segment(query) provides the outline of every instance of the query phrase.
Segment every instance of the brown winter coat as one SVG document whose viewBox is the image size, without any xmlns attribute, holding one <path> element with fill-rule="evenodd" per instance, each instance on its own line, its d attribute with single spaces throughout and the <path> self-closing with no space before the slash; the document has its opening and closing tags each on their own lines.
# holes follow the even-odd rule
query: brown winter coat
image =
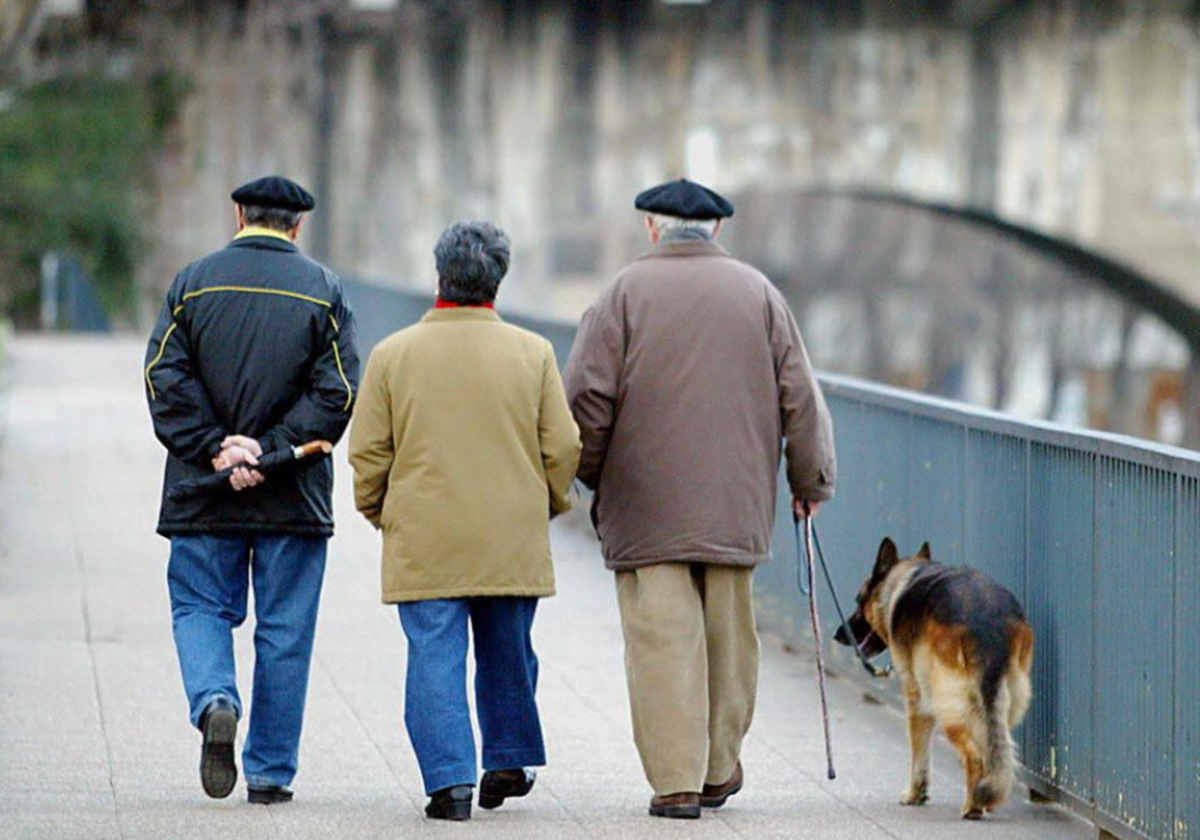
<svg viewBox="0 0 1200 840">
<path fill-rule="evenodd" d="M 608 568 L 625 569 L 671 560 L 750 566 L 768 560 L 782 440 L 786 440 L 787 477 L 794 497 L 821 502 L 833 496 L 836 469 L 831 420 L 795 321 L 781 294 L 757 270 L 736 260 L 714 242 L 679 240 L 659 244 L 650 254 L 624 269 L 584 316 L 564 375 L 568 398 L 582 435 L 583 449 L 578 478 L 597 492 L 592 511 Z"/>
<path fill-rule="evenodd" d="M 383 532 L 382 589 L 385 602 L 480 596 L 544 596 L 554 594 L 554 580 L 548 533 L 549 516 L 570 509 L 569 495 L 580 451 L 578 431 L 569 412 L 551 344 L 541 337 L 503 322 L 495 312 L 481 308 L 433 309 L 418 324 L 387 337 L 372 352 L 353 413 L 349 457 L 354 470 L 357 508 Z"/>
</svg>

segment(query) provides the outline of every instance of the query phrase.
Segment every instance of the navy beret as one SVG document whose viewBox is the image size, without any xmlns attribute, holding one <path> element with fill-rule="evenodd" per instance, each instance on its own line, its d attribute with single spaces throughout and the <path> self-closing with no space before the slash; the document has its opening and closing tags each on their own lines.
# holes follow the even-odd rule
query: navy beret
<svg viewBox="0 0 1200 840">
<path fill-rule="evenodd" d="M 297 212 L 311 211 L 315 206 L 315 201 L 312 195 L 297 183 L 280 176 L 267 176 L 248 183 L 236 189 L 231 195 L 233 201 L 240 205 L 250 205 L 277 208 Z"/>
<path fill-rule="evenodd" d="M 704 186 L 686 179 L 681 179 L 647 189 L 636 196 L 635 208 L 643 211 L 687 219 L 718 219 L 734 216 L 734 207 L 730 202 L 719 194 Z"/>
</svg>

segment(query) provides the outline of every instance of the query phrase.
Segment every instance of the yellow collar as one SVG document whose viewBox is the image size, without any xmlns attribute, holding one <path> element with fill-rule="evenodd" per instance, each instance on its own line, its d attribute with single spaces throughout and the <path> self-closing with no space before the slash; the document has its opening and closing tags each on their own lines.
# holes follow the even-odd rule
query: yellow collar
<svg viewBox="0 0 1200 840">
<path fill-rule="evenodd" d="M 262 226 L 247 226 L 237 233 L 234 238 L 235 240 L 252 236 L 266 236 L 278 238 L 291 243 L 294 241 L 286 233 Z"/>
</svg>

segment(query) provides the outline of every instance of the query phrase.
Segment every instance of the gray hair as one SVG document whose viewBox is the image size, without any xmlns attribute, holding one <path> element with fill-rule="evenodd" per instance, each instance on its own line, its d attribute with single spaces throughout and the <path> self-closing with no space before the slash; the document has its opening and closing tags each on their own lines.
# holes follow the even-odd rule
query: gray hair
<svg viewBox="0 0 1200 840">
<path fill-rule="evenodd" d="M 480 221 L 464 221 L 453 224 L 442 233 L 434 250 L 439 282 L 439 297 L 444 301 L 468 305 L 486 304 L 494 301 L 501 281 L 507 272 L 510 260 L 510 240 L 503 230 L 489 223 Z"/>
<path fill-rule="evenodd" d="M 707 239 L 713 239 L 719 219 L 687 219 L 663 214 L 653 213 L 649 214 L 661 236 L 681 231 L 698 232 Z"/>
<path fill-rule="evenodd" d="M 255 205 L 241 205 L 244 219 L 247 225 L 261 226 L 284 232 L 292 230 L 299 223 L 302 213 L 298 211 L 293 211 L 280 208 Z"/>
</svg>

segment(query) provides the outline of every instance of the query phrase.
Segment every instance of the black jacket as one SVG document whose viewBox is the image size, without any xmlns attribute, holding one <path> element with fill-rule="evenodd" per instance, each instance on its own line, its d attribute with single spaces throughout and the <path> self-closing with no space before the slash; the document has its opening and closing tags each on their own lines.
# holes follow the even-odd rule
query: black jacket
<svg viewBox="0 0 1200 840">
<path fill-rule="evenodd" d="M 236 238 L 229 246 L 186 267 L 175 279 L 149 343 L 144 368 L 144 382 L 156 435 L 168 450 L 158 532 L 165 536 L 184 533 L 266 531 L 318 536 L 332 534 L 332 459 L 324 456 L 305 468 L 275 472 L 262 485 L 235 493 L 232 489 L 180 502 L 167 499 L 166 490 L 179 480 L 213 472 L 211 461 L 226 434 L 241 434 L 257 438 L 266 452 L 316 439 L 338 441 L 350 419 L 359 373 L 354 320 L 335 273 L 302 255 L 294 244 L 280 236 L 252 235 Z"/>
</svg>

